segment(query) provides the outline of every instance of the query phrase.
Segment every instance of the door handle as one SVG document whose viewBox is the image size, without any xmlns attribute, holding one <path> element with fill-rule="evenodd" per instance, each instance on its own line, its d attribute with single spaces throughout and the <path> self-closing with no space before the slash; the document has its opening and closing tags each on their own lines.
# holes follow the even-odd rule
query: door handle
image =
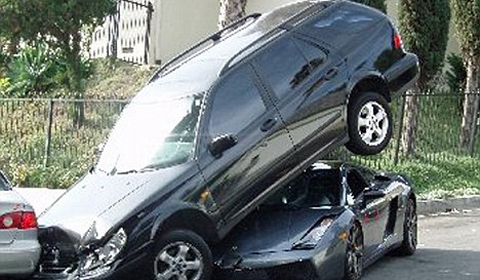
<svg viewBox="0 0 480 280">
<path fill-rule="evenodd" d="M 333 67 L 332 69 L 328 70 L 324 77 L 325 80 L 330 80 L 335 77 L 338 73 L 339 72 L 339 68 L 337 67 Z"/>
<path fill-rule="evenodd" d="M 275 118 L 273 119 L 269 119 L 262 124 L 261 128 L 260 128 L 262 132 L 265 132 L 269 130 L 274 127 L 274 125 L 277 123 L 277 119 Z"/>
</svg>

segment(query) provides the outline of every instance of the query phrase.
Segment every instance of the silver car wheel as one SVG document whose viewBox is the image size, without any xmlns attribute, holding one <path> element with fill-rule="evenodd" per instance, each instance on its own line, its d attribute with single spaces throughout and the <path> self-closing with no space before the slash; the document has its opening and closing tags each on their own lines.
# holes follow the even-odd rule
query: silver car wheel
<svg viewBox="0 0 480 280">
<path fill-rule="evenodd" d="M 162 249 L 157 255 L 154 262 L 154 275 L 157 280 L 197 280 L 201 279 L 204 265 L 202 256 L 199 250 L 190 244 L 181 241 L 169 244 Z"/>
<path fill-rule="evenodd" d="M 384 109 L 382 105 L 375 101 L 371 101 L 363 105 L 360 111 L 358 117 L 358 125 L 357 129 L 363 142 L 369 146 L 377 146 L 381 144 L 385 139 L 388 133 L 390 124 L 386 110 Z"/>
</svg>

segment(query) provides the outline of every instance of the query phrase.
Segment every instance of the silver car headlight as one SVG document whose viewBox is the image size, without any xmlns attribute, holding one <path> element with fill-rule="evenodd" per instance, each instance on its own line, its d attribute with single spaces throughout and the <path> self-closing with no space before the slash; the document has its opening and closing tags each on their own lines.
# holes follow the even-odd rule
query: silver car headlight
<svg viewBox="0 0 480 280">
<path fill-rule="evenodd" d="M 99 276 L 105 273 L 110 270 L 110 265 L 116 261 L 117 257 L 124 247 L 127 241 L 127 236 L 123 228 L 115 233 L 105 245 L 96 249 L 91 252 L 81 261 L 79 269 L 79 277 L 94 277 Z"/>
<path fill-rule="evenodd" d="M 306 234 L 300 241 L 293 244 L 292 249 L 302 250 L 309 249 L 314 249 L 319 242 L 322 238 L 327 230 L 331 225 L 333 223 L 333 219 L 331 218 L 324 218 L 320 223 L 319 225 L 315 227 Z"/>
</svg>

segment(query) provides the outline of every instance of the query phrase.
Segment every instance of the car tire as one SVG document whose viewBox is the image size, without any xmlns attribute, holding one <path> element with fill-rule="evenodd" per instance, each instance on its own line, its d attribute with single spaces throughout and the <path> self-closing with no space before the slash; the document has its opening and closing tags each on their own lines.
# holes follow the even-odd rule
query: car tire
<svg viewBox="0 0 480 280">
<path fill-rule="evenodd" d="M 404 230 L 402 243 L 400 247 L 396 251 L 399 255 L 408 256 L 412 255 L 415 253 L 417 245 L 418 237 L 417 215 L 416 212 L 415 202 L 411 197 L 407 203 L 405 211 Z"/>
<path fill-rule="evenodd" d="M 152 264 L 153 264 L 153 279 L 170 279 L 174 280 L 178 279 L 195 280 L 210 280 L 212 273 L 212 254 L 207 244 L 200 236 L 193 232 L 186 230 L 174 230 L 160 237 L 155 247 Z"/>
<path fill-rule="evenodd" d="M 360 224 L 355 223 L 350 230 L 348 237 L 346 246 L 345 267 L 344 276 L 343 280 L 356 280 L 360 279 L 363 271 L 363 249 L 364 245 L 363 240 L 363 234 Z"/>
<path fill-rule="evenodd" d="M 374 92 L 365 92 L 357 95 L 350 100 L 348 107 L 348 127 L 349 141 L 346 145 L 347 149 L 355 154 L 362 155 L 372 155 L 380 153 L 388 144 L 392 136 L 392 115 L 389 104 L 381 94 Z"/>
</svg>

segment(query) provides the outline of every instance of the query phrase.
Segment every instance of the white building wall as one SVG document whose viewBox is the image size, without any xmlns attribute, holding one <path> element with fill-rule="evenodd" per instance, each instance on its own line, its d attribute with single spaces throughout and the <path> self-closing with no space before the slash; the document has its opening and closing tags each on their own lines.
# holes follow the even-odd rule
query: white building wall
<svg viewBox="0 0 480 280">
<path fill-rule="evenodd" d="M 156 2 L 156 9 L 153 22 L 155 22 L 155 32 L 152 36 L 152 47 L 151 52 L 152 56 L 156 58 L 157 63 L 161 61 L 163 63 L 167 61 L 190 46 L 216 31 L 218 18 L 219 6 L 218 0 L 160 0 Z"/>
</svg>

